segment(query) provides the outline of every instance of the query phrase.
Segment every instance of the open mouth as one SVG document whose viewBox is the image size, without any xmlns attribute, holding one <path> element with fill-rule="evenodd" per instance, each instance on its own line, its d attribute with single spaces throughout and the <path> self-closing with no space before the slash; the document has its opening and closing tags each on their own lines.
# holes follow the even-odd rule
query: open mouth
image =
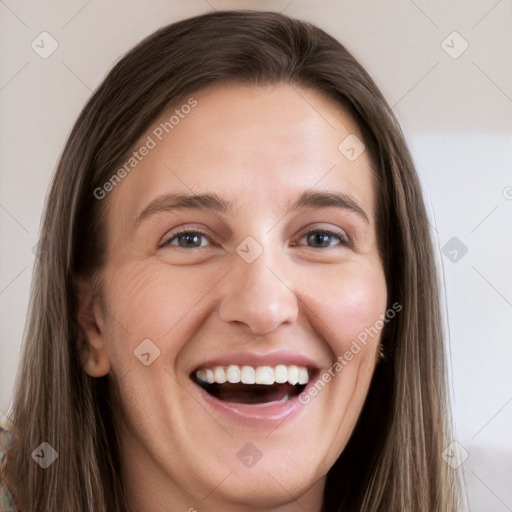
<svg viewBox="0 0 512 512">
<path fill-rule="evenodd" d="M 229 366 L 218 366 L 211 368 L 202 368 L 191 373 L 191 379 L 199 386 L 212 396 L 219 400 L 230 403 L 256 405 L 261 404 L 282 403 L 297 396 L 303 391 L 314 374 L 314 370 L 304 367 L 293 365 L 259 366 L 259 367 L 231 365 Z"/>
</svg>

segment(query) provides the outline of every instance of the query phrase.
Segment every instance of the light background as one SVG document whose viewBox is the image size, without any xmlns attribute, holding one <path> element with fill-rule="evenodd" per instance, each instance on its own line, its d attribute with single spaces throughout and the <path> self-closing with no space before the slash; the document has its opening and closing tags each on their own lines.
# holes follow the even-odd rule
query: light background
<svg viewBox="0 0 512 512">
<path fill-rule="evenodd" d="M 512 512 L 512 271 L 512 0 L 434 1 L 423 0 L 363 1 L 219 1 L 107 0 L 54 1 L 0 0 L 1 56 L 0 93 L 1 120 L 0 187 L 0 410 L 8 410 L 18 361 L 40 219 L 49 182 L 68 133 L 83 105 L 117 59 L 138 41 L 162 25 L 214 9 L 247 8 L 274 10 L 311 21 L 336 37 L 356 56 L 377 82 L 401 122 L 422 179 L 434 235 L 438 238 L 438 265 L 444 277 L 451 366 L 458 442 L 469 455 L 461 467 L 468 487 L 469 502 L 467 509 L 473 512 Z M 30 47 L 33 40 L 42 47 L 39 36 L 45 30 L 58 42 L 58 49 L 45 60 Z M 467 254 L 454 253 L 444 245 L 454 236 L 467 247 Z"/>
</svg>

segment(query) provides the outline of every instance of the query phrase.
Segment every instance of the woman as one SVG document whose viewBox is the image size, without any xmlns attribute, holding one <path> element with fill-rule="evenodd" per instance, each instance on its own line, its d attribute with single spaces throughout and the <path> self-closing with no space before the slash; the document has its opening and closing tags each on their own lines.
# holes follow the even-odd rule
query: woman
<svg viewBox="0 0 512 512">
<path fill-rule="evenodd" d="M 455 476 L 440 455 L 451 439 L 438 294 L 428 224 L 417 176 L 397 122 L 374 82 L 343 46 L 318 28 L 276 13 L 244 11 L 211 13 L 166 26 L 140 43 L 116 65 L 82 111 L 66 146 L 50 190 L 42 230 L 41 257 L 36 265 L 29 322 L 12 411 L 18 439 L 6 458 L 2 473 L 21 510 L 54 511 L 172 510 L 225 511 L 456 511 L 458 506 Z"/>
</svg>

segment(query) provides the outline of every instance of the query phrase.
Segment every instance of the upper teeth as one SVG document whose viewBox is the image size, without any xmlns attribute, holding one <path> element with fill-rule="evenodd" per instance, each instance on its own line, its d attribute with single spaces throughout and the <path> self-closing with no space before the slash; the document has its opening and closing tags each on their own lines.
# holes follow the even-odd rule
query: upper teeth
<svg viewBox="0 0 512 512">
<path fill-rule="evenodd" d="M 275 366 L 261 366 L 255 367 L 247 365 L 243 366 L 233 365 L 226 367 L 222 366 L 218 366 L 211 368 L 199 369 L 195 374 L 197 379 L 202 382 L 222 384 L 226 382 L 232 383 L 255 384 L 271 385 L 275 383 L 288 383 L 292 385 L 298 384 L 303 385 L 308 383 L 309 379 L 308 369 L 305 367 L 293 365 L 288 366 L 280 364 Z"/>
</svg>

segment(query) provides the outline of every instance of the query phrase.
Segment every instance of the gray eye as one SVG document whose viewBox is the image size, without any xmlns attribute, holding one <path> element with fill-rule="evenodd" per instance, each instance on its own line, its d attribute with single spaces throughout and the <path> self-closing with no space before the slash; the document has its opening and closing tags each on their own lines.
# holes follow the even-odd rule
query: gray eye
<svg viewBox="0 0 512 512">
<path fill-rule="evenodd" d="M 167 241 L 162 244 L 162 246 L 171 245 L 177 245 L 182 248 L 199 248 L 205 245 L 201 243 L 202 240 L 208 238 L 206 234 L 199 231 L 188 230 L 177 233 L 171 234 L 167 240 Z"/>
<path fill-rule="evenodd" d="M 311 231 L 301 238 L 306 238 L 308 245 L 315 248 L 326 248 L 331 247 L 335 245 L 348 245 L 348 242 L 346 238 L 342 233 L 338 233 L 330 230 L 320 229 Z M 332 242 L 337 239 L 339 243 Z"/>
</svg>

